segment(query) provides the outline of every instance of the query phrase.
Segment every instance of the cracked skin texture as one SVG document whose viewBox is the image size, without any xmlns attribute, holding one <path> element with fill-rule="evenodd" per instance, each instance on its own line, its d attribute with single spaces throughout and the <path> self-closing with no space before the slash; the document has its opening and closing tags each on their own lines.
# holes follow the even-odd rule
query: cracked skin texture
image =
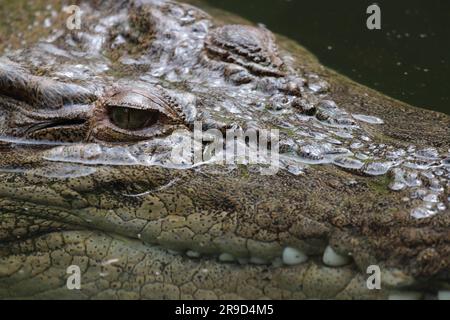
<svg viewBox="0 0 450 320">
<path fill-rule="evenodd" d="M 437 289 L 449 288 L 450 246 L 450 214 L 449 209 L 429 219 L 415 220 L 409 216 L 415 202 L 405 203 L 402 199 L 408 192 L 388 192 L 389 176 L 371 177 L 358 175 L 329 166 L 310 166 L 305 175 L 295 176 L 283 171 L 274 176 L 263 176 L 242 166 L 230 172 L 224 167 L 207 168 L 203 171 L 170 169 L 158 166 L 96 166 L 94 172 L 86 176 L 72 177 L 51 177 L 45 172 L 62 170 L 66 164 L 43 160 L 42 156 L 48 149 L 19 147 L 6 143 L 0 146 L 2 168 L 27 168 L 26 173 L 0 172 L 0 298 L 135 299 L 224 299 L 245 298 L 301 299 L 312 298 L 360 299 L 386 298 L 392 289 L 414 288 L 433 292 Z M 313 72 L 330 83 L 329 97 L 353 113 L 365 113 L 370 105 L 370 113 L 385 119 L 385 125 L 378 127 L 368 126 L 364 129 L 379 141 L 404 146 L 411 144 L 448 149 L 450 145 L 450 118 L 445 115 L 408 106 L 355 83 L 323 67 L 298 44 L 278 36 L 277 45 L 294 56 L 297 68 L 303 72 Z M 294 266 L 282 266 L 221 263 L 213 255 L 226 251 L 237 257 L 259 256 L 270 260 L 279 256 L 286 245 L 298 248 L 310 255 L 308 262 Z M 327 267 L 321 263 L 321 255 L 328 244 L 341 253 L 352 253 L 354 263 L 340 268 Z M 367 290 L 365 268 L 372 264 L 379 264 L 383 271 L 383 290 Z M 73 264 L 79 265 L 82 271 L 82 289 L 71 291 L 66 288 L 67 267 Z M 194 250 L 204 254 L 203 258 L 193 259 L 166 249 L 178 251 Z M 223 15 L 221 23 L 247 23 L 236 17 Z M 116 77 L 126 72 L 118 67 Z M 129 197 L 143 192 L 143 197 Z M 172 181 L 176 181 L 170 188 L 166 188 Z M 216 171 L 225 172 L 218 177 Z"/>
</svg>

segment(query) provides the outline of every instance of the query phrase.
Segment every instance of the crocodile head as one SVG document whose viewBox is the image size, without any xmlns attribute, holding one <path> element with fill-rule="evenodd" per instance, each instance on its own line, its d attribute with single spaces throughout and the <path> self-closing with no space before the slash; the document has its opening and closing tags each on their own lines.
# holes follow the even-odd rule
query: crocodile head
<svg viewBox="0 0 450 320">
<path fill-rule="evenodd" d="M 0 298 L 197 298 L 289 298 L 293 299 L 324 298 L 348 299 L 448 297 L 450 257 L 449 164 L 449 117 L 411 107 L 355 84 L 322 67 L 310 54 L 292 41 L 275 37 L 265 28 L 236 24 L 237 18 L 229 17 L 226 25 L 193 6 L 167 1 L 104 1 L 100 4 L 81 3 L 83 27 L 80 31 L 55 28 L 54 33 L 24 49 L 6 52 L 0 63 Z M 225 161 L 218 156 L 232 144 L 247 148 L 252 140 L 241 137 L 251 131 L 260 143 L 264 132 L 270 131 L 267 144 L 271 155 L 277 154 L 276 170 L 267 170 L 273 163 L 243 160 Z M 81 290 L 67 289 L 68 267 L 79 266 L 81 273 Z M 380 270 L 380 288 L 371 290 L 369 278 Z M 211 136 L 227 141 L 217 147 Z"/>
</svg>

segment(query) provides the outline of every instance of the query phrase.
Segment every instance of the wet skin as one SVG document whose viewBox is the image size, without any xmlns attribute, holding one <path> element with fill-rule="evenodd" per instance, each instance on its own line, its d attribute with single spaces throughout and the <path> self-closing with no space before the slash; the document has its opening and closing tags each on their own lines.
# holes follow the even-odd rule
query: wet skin
<svg viewBox="0 0 450 320">
<path fill-rule="evenodd" d="M 191 5 L 161 1 L 105 1 L 99 5 L 83 3 L 83 28 L 77 32 L 55 25 L 53 34 L 20 50 L 7 53 L 0 59 L 0 278 L 0 298 L 158 299 L 203 298 L 219 299 L 238 298 L 306 299 L 311 298 L 364 299 L 396 297 L 434 298 L 448 296 L 450 256 L 450 212 L 448 208 L 450 125 L 449 116 L 411 107 L 356 84 L 323 67 L 299 45 L 232 16 L 222 14 L 220 20 Z M 205 163 L 197 166 L 174 164 L 170 154 L 183 137 L 190 137 L 196 120 L 202 122 L 204 130 L 213 128 L 223 133 L 228 129 L 279 129 L 281 169 L 274 175 L 262 175 L 263 165 Z M 68 290 L 66 269 L 75 264 L 82 268 L 81 290 Z M 381 290 L 368 290 L 366 267 L 377 264 L 381 269 Z"/>
</svg>

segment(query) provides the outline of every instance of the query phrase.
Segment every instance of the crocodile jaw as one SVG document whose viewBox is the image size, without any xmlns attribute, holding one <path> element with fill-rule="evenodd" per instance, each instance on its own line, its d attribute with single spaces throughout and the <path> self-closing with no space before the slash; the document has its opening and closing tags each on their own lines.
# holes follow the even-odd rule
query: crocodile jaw
<svg viewBox="0 0 450 320">
<path fill-rule="evenodd" d="M 274 218 L 275 224 L 269 227 L 261 221 L 259 226 L 251 223 L 245 218 L 250 212 L 241 207 L 234 207 L 232 199 L 217 192 L 214 184 L 205 180 L 205 175 L 198 181 L 194 172 L 170 170 L 170 174 L 164 168 L 95 167 L 95 171 L 86 176 L 46 178 L 39 176 L 39 167 L 21 174 L 1 173 L 4 183 L 0 188 L 0 197 L 3 213 L 3 240 L 0 249 L 0 281 L 2 289 L 0 296 L 30 298 L 202 298 L 226 299 L 239 298 L 307 299 L 311 298 L 334 299 L 377 299 L 419 297 L 436 297 L 438 290 L 420 287 L 414 278 L 401 271 L 386 267 L 381 263 L 381 289 L 369 290 L 367 284 L 366 264 L 357 252 L 352 258 L 328 245 L 334 229 L 330 226 L 307 220 L 310 235 L 299 239 L 301 228 L 282 233 L 282 221 L 288 217 L 289 206 L 281 207 Z M 67 268 L 77 264 L 83 271 L 82 280 L 85 284 L 80 291 L 71 291 L 66 288 Z M 209 207 L 198 208 L 191 199 L 207 202 L 213 200 L 182 187 L 206 190 L 222 203 L 228 201 L 226 210 L 213 201 Z M 233 179 L 229 183 L 235 186 L 235 195 L 239 195 L 239 183 Z M 445 284 L 436 286 L 445 297 Z M 259 228 L 261 232 L 251 235 L 245 233 Z M 278 178 L 271 177 L 271 184 L 275 184 Z M 80 165 L 78 173 L 87 168 Z M 190 186 L 182 181 L 190 181 Z M 245 206 L 247 201 L 239 201 Z"/>
<path fill-rule="evenodd" d="M 173 253 L 159 246 L 145 245 L 140 241 L 111 234 L 92 231 L 68 231 L 52 233 L 12 244 L 9 248 L 0 247 L 0 280 L 1 286 L 0 297 L 33 299 L 286 299 L 402 299 L 445 298 L 448 291 L 442 290 L 433 294 L 391 283 L 383 283 L 381 289 L 369 289 L 367 283 L 369 275 L 361 272 L 353 265 L 331 267 L 323 264 L 319 259 L 313 258 L 303 263 L 289 266 L 283 265 L 269 265 L 226 263 L 212 257 L 190 258 L 185 255 Z M 80 290 L 69 290 L 67 284 L 69 275 L 67 271 L 70 266 L 78 266 L 82 273 Z M 404 274 L 391 272 L 382 275 L 400 285 L 405 279 Z"/>
</svg>

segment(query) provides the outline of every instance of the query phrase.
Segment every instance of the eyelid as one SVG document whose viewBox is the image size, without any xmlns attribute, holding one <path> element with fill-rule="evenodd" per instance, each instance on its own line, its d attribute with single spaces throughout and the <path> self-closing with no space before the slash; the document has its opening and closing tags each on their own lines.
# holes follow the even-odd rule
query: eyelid
<svg viewBox="0 0 450 320">
<path fill-rule="evenodd" d="M 104 93 L 104 96 L 97 100 L 94 110 L 94 115 L 91 119 L 89 136 L 96 140 L 113 143 L 122 143 L 140 141 L 162 136 L 168 135 L 181 126 L 186 126 L 185 114 L 175 99 L 165 93 L 165 89 L 157 88 L 145 90 L 133 88 L 114 88 Z M 150 121 L 141 126 L 139 120 L 130 124 L 129 119 L 121 120 L 118 126 L 111 117 L 111 111 L 117 108 L 124 108 L 138 112 L 138 110 L 151 113 L 157 113 L 157 117 L 157 121 L 151 120 L 156 114 L 149 114 Z M 135 126 L 136 122 L 140 125 Z M 139 116 L 133 115 L 133 117 L 139 117 Z"/>
<path fill-rule="evenodd" d="M 183 116 L 179 107 L 177 107 L 172 99 L 166 99 L 165 95 L 157 90 L 151 93 L 136 89 L 132 89 L 128 91 L 121 91 L 117 92 L 106 99 L 106 105 L 108 106 L 125 107 L 142 110 L 154 110 L 177 122 L 182 122 Z"/>
</svg>

